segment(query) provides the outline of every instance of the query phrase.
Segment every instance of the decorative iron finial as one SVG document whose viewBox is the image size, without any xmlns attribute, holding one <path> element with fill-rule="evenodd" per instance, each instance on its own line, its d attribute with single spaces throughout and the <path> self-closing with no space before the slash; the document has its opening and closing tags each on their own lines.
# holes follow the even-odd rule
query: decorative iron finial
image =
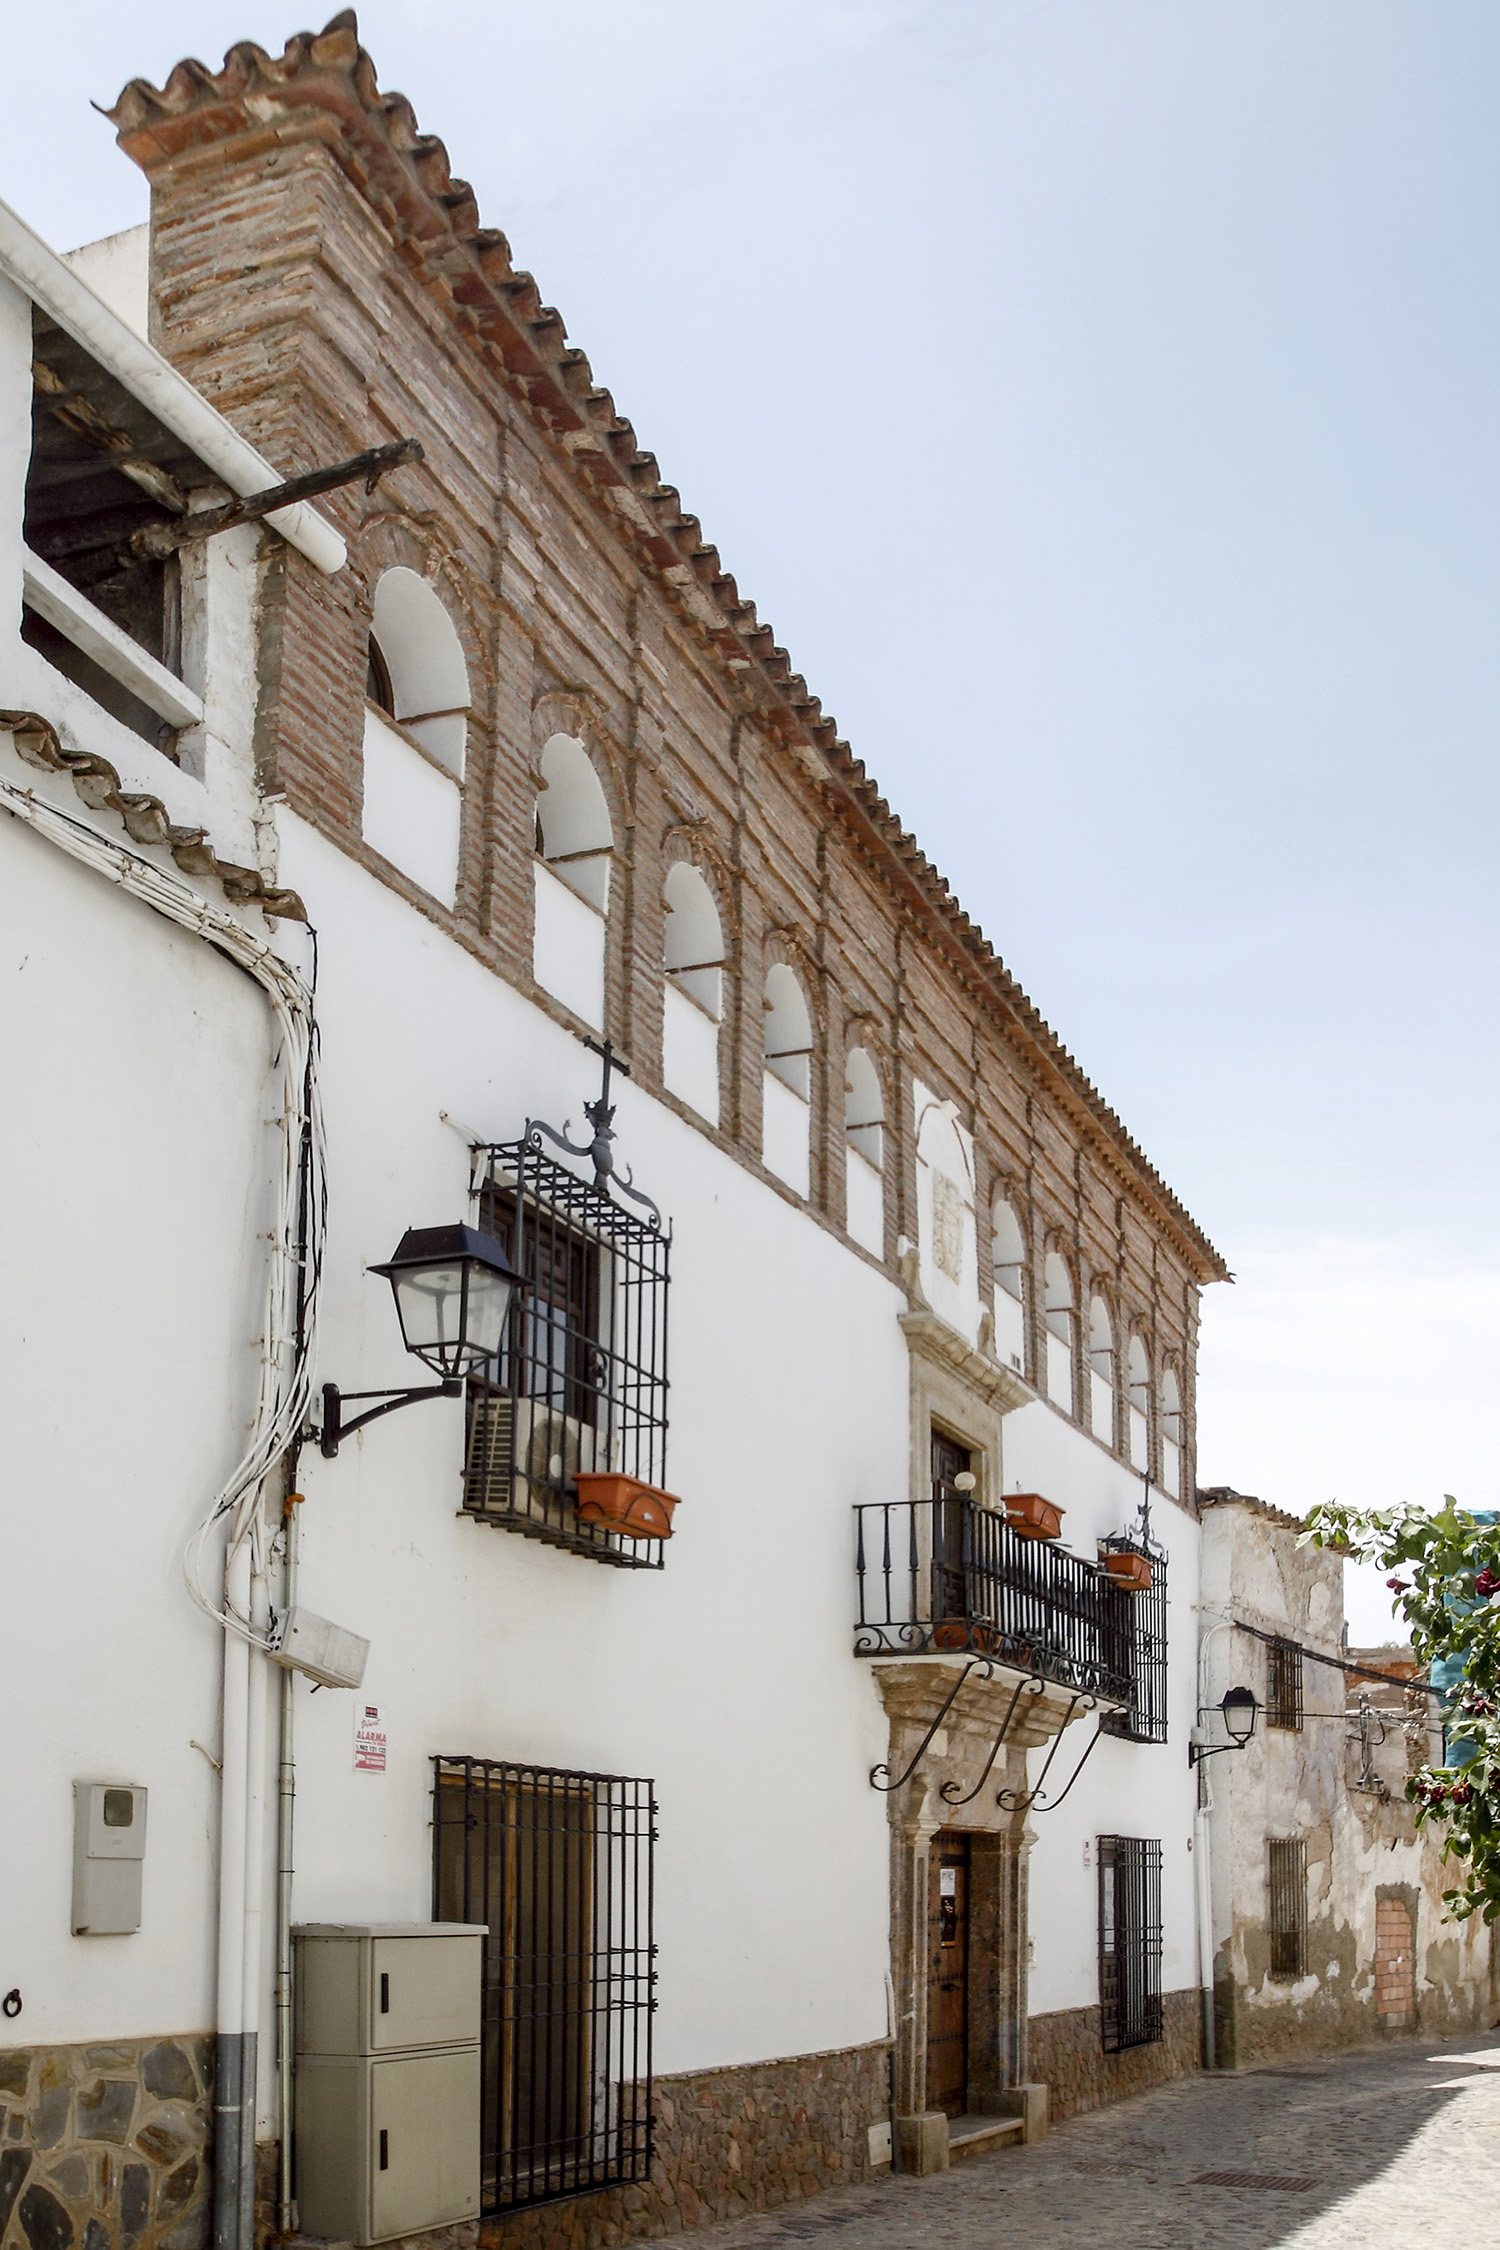
<svg viewBox="0 0 1500 2250">
<path fill-rule="evenodd" d="M 528 1119 L 524 1138 L 531 1140 L 542 1134 L 570 1155 L 593 1163 L 595 1191 L 608 1196 L 613 1188 L 646 1208 L 659 1229 L 662 1215 L 653 1200 L 633 1187 L 631 1172 L 619 1176 L 613 1154 L 615 1106 L 610 1101 L 611 1077 L 614 1072 L 631 1077 L 631 1067 L 616 1053 L 608 1036 L 601 1043 L 585 1036 L 583 1046 L 603 1059 L 602 1081 L 599 1099 L 584 1104 L 584 1113 L 594 1131 L 589 1144 L 575 1144 L 567 1137 L 571 1121 L 566 1119 L 562 1133 L 541 1120 Z"/>
</svg>

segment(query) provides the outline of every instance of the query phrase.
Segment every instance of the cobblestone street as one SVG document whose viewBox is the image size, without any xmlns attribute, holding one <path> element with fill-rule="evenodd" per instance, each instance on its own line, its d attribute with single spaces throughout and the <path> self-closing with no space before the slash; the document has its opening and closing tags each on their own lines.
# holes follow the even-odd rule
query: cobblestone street
<svg viewBox="0 0 1500 2250">
<path fill-rule="evenodd" d="M 1158 2250 L 1412 2250 L 1430 2237 L 1446 2250 L 1477 2250 L 1500 2241 L 1500 2038 L 1424 2042 L 1230 2076 L 1189 2079 L 1063 2124 L 1043 2143 L 960 2165 L 945 2174 L 827 2193 L 779 2212 L 710 2229 L 695 2238 L 708 2250 L 773 2250 L 773 2246 L 826 2242 L 834 2250 Z"/>
</svg>

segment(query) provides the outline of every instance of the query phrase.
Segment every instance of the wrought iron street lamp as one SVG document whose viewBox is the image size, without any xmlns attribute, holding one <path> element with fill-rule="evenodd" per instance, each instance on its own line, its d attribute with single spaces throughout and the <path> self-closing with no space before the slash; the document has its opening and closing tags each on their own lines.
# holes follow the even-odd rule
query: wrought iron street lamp
<svg viewBox="0 0 1500 2250">
<path fill-rule="evenodd" d="M 1226 1691 L 1219 1704 L 1207 1708 L 1220 1711 L 1230 1740 L 1222 1744 L 1206 1745 L 1194 1740 L 1189 1742 L 1189 1757 L 1190 1767 L 1208 1756 L 1244 1749 L 1253 1735 L 1260 1707 L 1253 1690 L 1244 1686 L 1232 1686 Z M 1198 1716 L 1202 1717 L 1206 1714 L 1201 1708 Z"/>
<path fill-rule="evenodd" d="M 368 1269 L 389 1279 L 406 1350 L 442 1377 L 437 1384 L 402 1390 L 343 1394 L 336 1384 L 323 1385 L 324 1412 L 320 1443 L 324 1457 L 336 1457 L 341 1439 L 383 1415 L 426 1398 L 460 1395 L 464 1376 L 499 1356 L 513 1294 L 521 1279 L 498 1239 L 464 1225 L 408 1230 L 390 1261 Z M 343 1418 L 345 1404 L 370 1398 L 383 1402 L 350 1419 Z"/>
</svg>

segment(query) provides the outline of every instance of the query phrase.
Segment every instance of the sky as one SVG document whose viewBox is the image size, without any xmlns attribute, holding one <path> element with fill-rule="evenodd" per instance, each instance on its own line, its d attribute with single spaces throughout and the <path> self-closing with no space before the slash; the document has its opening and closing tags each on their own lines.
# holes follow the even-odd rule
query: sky
<svg viewBox="0 0 1500 2250">
<path fill-rule="evenodd" d="M 1500 1256 L 1493 1150 L 1497 1087 L 1496 722 L 1500 707 L 1500 8 L 1479 0 L 762 0 L 754 10 L 702 0 L 381 0 L 358 11 L 383 87 L 405 91 L 551 302 L 813 689 L 1035 1001 L 1235 1271 L 1206 1297 L 1199 1383 L 1199 1474 L 1300 1513 L 1314 1501 L 1500 1504 L 1500 1461 L 1491 1446 Z M 90 104 L 248 36 L 275 52 L 304 22 L 277 0 L 57 0 L 10 22 L 6 43 L 29 125 L 0 144 L 0 194 L 60 249 L 144 219 L 147 190 Z M 1350 1586 L 1353 1638 L 1385 1638 L 1389 1611 L 1368 1577 Z"/>
</svg>

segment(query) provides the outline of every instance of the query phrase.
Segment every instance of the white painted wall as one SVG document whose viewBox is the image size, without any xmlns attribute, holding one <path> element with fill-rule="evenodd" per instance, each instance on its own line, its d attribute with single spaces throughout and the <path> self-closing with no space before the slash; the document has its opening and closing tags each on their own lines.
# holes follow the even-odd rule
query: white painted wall
<svg viewBox="0 0 1500 2250">
<path fill-rule="evenodd" d="M 606 924 L 602 913 L 556 876 L 541 859 L 535 860 L 535 910 L 533 972 L 538 983 L 597 1031 L 604 1028 L 605 952 Z"/>
<path fill-rule="evenodd" d="M 849 1236 L 876 1257 L 884 1257 L 884 1180 L 882 1171 L 849 1142 L 846 1146 L 846 1225 Z"/>
<path fill-rule="evenodd" d="M 712 1125 L 718 1126 L 720 1110 L 720 1090 L 718 1051 L 719 1025 L 706 1009 L 668 978 L 663 995 L 663 1083 Z"/>
<path fill-rule="evenodd" d="M 462 798 L 458 779 L 426 758 L 368 705 L 364 714 L 362 836 L 374 849 L 450 909 L 455 899 L 459 857 Z"/>
<path fill-rule="evenodd" d="M 1034 1810 L 1029 1929 L 1034 1949 L 1030 2002 L 1032 2014 L 1097 2005 L 1097 1836 L 1115 1834 L 1159 1839 L 1163 1848 L 1164 1992 L 1198 1985 L 1193 1851 L 1195 1785 L 1186 1758 L 1188 1735 L 1195 1709 L 1199 1531 L 1196 1522 L 1156 1491 L 1152 1497 L 1152 1530 L 1168 1549 L 1168 1687 L 1171 1739 L 1164 1745 L 1137 1745 L 1102 1737 L 1067 1801 L 1050 1812 Z M 1004 1425 L 1004 1479 L 1008 1490 L 1038 1490 L 1064 1507 L 1062 1545 L 1093 1560 L 1099 1538 L 1136 1526 L 1142 1480 L 1044 1401 L 1007 1415 Z M 1071 1726 L 1049 1777 L 1050 1790 L 1065 1782 L 1096 1726 L 1093 1716 Z M 1039 1776 L 1044 1753 L 1030 1755 L 1032 1782 Z"/>
<path fill-rule="evenodd" d="M 766 1167 L 805 1200 L 810 1191 L 810 1142 L 811 1114 L 809 1102 L 768 1069 L 762 1073 L 763 1099 L 762 1155 Z"/>
<path fill-rule="evenodd" d="M 852 1659 L 854 1502 L 905 1496 L 906 1374 L 895 1287 L 674 1114 L 628 1083 L 619 1092 L 620 1156 L 674 1218 L 669 1484 L 683 1498 L 662 1574 L 619 1572 L 459 1517 L 462 1408 L 426 1404 L 374 1428 L 333 1462 L 305 1461 L 304 1592 L 308 1602 L 373 1639 L 367 1692 L 389 1718 L 392 1762 L 383 1776 L 352 1772 L 351 1697 L 299 1689 L 298 1915 L 424 1917 L 430 1910 L 429 1756 L 459 1750 L 655 1778 L 660 1796 L 658 2066 L 669 2071 L 840 2046 L 882 2035 L 888 1938 L 885 1805 L 866 1779 L 886 1740 L 870 1673 Z M 334 1204 L 322 1378 L 353 1387 L 402 1382 L 407 1371 L 386 1288 L 360 1270 L 392 1249 L 403 1227 L 457 1217 L 467 1184 L 468 1152 L 441 1109 L 503 1139 L 532 1114 L 577 1123 L 598 1071 L 578 1043 L 284 812 L 283 876 L 304 892 L 322 934 L 321 1008 Z"/>
<path fill-rule="evenodd" d="M 148 340 L 150 224 L 146 223 L 100 239 L 63 254 L 63 261 L 137 336 Z"/>
<path fill-rule="evenodd" d="M 0 1855 L 0 1988 L 21 1987 L 27 2043 L 203 2030 L 212 2020 L 214 1774 L 206 1756 L 218 1746 L 220 1633 L 191 1607 L 181 1584 L 181 1544 L 233 1463 L 248 1428 L 258 1367 L 259 1289 L 273 1150 L 263 1119 L 269 1058 L 268 1010 L 253 984 L 202 941 L 180 932 L 0 813 L 0 1052 L 7 1095 L 0 1105 L 0 1169 L 8 1182 L 4 1289 L 0 1291 L 0 1426 L 5 1436 L 7 1619 L 0 1641 L 0 1705 L 14 1716 L 5 1763 L 7 1851 Z M 129 1781 L 150 1791 L 142 1927 L 136 1935 L 75 1939 L 69 1928 L 73 1779 Z M 0 771 L 82 815 L 71 786 L 23 765 L 0 736 Z"/>
</svg>

